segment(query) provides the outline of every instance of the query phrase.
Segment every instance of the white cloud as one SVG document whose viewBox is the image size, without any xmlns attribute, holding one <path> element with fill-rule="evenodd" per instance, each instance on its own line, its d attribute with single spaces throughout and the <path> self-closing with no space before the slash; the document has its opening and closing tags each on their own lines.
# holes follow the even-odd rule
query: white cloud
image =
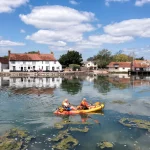
<svg viewBox="0 0 150 150">
<path fill-rule="evenodd" d="M 121 22 L 108 25 L 104 27 L 104 31 L 108 34 L 112 35 L 113 36 L 125 36 L 142 37 L 150 37 L 150 18 L 146 18 L 142 19 L 137 19 L 125 20 Z"/>
<path fill-rule="evenodd" d="M 58 41 L 74 42 L 80 41 L 78 40 L 82 40 L 82 34 L 77 32 L 72 31 L 70 32 L 66 30 L 57 31 L 49 30 L 39 30 L 39 31 L 35 33 L 30 36 L 27 36 L 26 39 L 29 39 L 34 41 L 38 43 L 45 44 L 50 44 L 51 42 Z"/>
<path fill-rule="evenodd" d="M 73 0 L 69 0 L 69 3 L 73 5 L 78 5 L 79 3 L 77 1 Z"/>
<path fill-rule="evenodd" d="M 20 33 L 25 33 L 26 32 L 23 28 L 22 30 L 21 28 Z"/>
<path fill-rule="evenodd" d="M 122 43 L 133 40 L 133 37 L 129 36 L 119 36 L 117 37 L 105 34 L 101 35 L 90 36 L 89 39 L 90 41 L 98 43 L 103 43 L 101 44 L 105 43 L 109 43 L 116 44 Z"/>
<path fill-rule="evenodd" d="M 68 42 L 70 43 L 74 42 L 72 43 L 78 42 L 83 40 L 83 34 L 86 32 L 90 32 L 95 30 L 96 28 L 95 27 L 91 25 L 91 22 L 96 20 L 95 16 L 94 14 L 90 12 L 80 11 L 67 7 L 59 6 L 42 6 L 40 7 L 36 7 L 32 10 L 30 14 L 26 15 L 20 15 L 21 20 L 25 22 L 26 24 L 30 24 L 37 28 L 39 28 L 39 30 L 31 35 L 29 35 L 25 38 L 27 39 L 35 41 L 37 43 L 46 44 L 50 46 L 48 47 L 56 47 L 56 49 L 60 49 L 59 47 L 63 47 L 68 46 Z M 68 47 L 67 47 L 65 48 L 70 48 Z"/>
<path fill-rule="evenodd" d="M 0 0 L 0 13 L 6 13 L 11 12 L 16 8 L 30 1 L 28 0 Z"/>
<path fill-rule="evenodd" d="M 110 2 L 123 2 L 121 3 L 131 1 L 129 0 L 105 0 L 105 5 L 108 6 L 109 6 Z"/>
<path fill-rule="evenodd" d="M 136 0 L 135 5 L 138 6 L 142 6 L 147 3 L 150 3 L 150 0 Z"/>
<path fill-rule="evenodd" d="M 24 46 L 26 44 L 23 43 L 10 41 L 8 40 L 0 40 L 0 47 L 3 47 L 7 46 L 5 47 L 10 46 Z"/>
<path fill-rule="evenodd" d="M 95 16 L 94 14 L 90 12 L 80 11 L 67 7 L 61 6 L 55 5 L 57 6 L 45 6 L 35 7 L 30 14 L 26 15 L 21 14 L 19 15 L 22 21 L 28 24 L 35 26 L 36 28 L 49 29 L 62 29 L 70 27 L 74 27 L 77 25 L 93 21 L 94 19 L 95 21 Z"/>
<path fill-rule="evenodd" d="M 150 54 L 149 56 L 150 50 L 150 45 L 148 45 L 143 47 L 129 48 L 125 48 L 122 50 L 126 53 L 131 54 L 129 55 L 134 55 L 136 57 L 142 57 L 142 56 L 147 59 L 150 59 Z"/>
</svg>

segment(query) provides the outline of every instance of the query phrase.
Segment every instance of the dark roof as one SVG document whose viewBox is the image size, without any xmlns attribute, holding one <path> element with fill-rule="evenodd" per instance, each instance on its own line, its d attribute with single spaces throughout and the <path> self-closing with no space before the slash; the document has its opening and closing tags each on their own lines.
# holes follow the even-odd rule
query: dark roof
<svg viewBox="0 0 150 150">
<path fill-rule="evenodd" d="M 53 54 L 40 54 L 36 53 L 30 54 L 32 53 L 28 54 L 12 54 L 12 52 L 9 56 L 9 60 L 12 61 L 12 60 L 17 61 L 55 61 L 56 60 Z"/>
<path fill-rule="evenodd" d="M 0 62 L 3 64 L 8 64 L 8 58 L 0 57 Z"/>
</svg>

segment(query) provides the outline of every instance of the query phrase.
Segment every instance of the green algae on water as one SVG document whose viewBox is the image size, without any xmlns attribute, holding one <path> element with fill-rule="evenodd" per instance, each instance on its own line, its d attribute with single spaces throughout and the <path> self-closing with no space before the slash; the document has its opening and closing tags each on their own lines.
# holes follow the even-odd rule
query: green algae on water
<svg viewBox="0 0 150 150">
<path fill-rule="evenodd" d="M 83 129 L 79 128 L 75 128 L 71 127 L 70 130 L 71 131 L 75 131 L 84 132 L 85 133 L 89 131 L 89 128 L 85 127 Z"/>
<path fill-rule="evenodd" d="M 0 150 L 24 150 L 28 147 L 28 143 L 31 141 L 32 137 L 28 135 L 28 133 L 26 131 L 15 128 L 12 129 L 7 132 L 2 136 L 0 138 Z"/>
<path fill-rule="evenodd" d="M 65 150 L 72 149 L 76 146 L 77 146 L 79 142 L 78 141 L 78 140 L 69 135 L 68 134 L 66 138 L 62 140 L 58 143 L 55 145 L 53 145 L 54 150 L 55 148 L 59 150 Z"/>
<path fill-rule="evenodd" d="M 101 149 L 108 148 L 113 148 L 113 144 L 107 141 L 102 141 L 99 143 L 97 143 L 97 147 Z"/>
<path fill-rule="evenodd" d="M 143 120 L 131 118 L 123 118 L 118 121 L 125 126 L 132 127 L 134 127 L 142 129 L 147 129 L 150 133 L 150 121 Z"/>
</svg>

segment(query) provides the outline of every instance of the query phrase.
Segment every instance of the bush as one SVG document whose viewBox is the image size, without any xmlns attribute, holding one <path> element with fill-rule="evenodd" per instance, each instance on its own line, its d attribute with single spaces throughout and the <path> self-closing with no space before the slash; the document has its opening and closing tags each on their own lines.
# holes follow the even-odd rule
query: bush
<svg viewBox="0 0 150 150">
<path fill-rule="evenodd" d="M 78 70 L 76 69 L 80 70 L 80 65 L 76 64 L 70 64 L 69 67 L 70 68 L 74 71 Z"/>
</svg>

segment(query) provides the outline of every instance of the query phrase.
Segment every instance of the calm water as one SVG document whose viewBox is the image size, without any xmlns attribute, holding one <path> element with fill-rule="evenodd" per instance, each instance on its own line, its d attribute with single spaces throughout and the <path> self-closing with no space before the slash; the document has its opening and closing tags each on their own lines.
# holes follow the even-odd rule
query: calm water
<svg viewBox="0 0 150 150">
<path fill-rule="evenodd" d="M 66 117 L 56 116 L 52 113 L 61 103 L 63 99 L 68 98 L 72 104 L 76 105 L 85 97 L 92 103 L 98 101 L 106 103 L 103 113 L 89 115 L 94 119 L 86 118 L 89 125 L 89 132 L 85 133 L 75 132 L 71 132 L 71 135 L 79 141 L 79 144 L 73 149 L 80 150 L 98 150 L 96 143 L 106 140 L 114 143 L 114 150 L 139 150 L 138 147 L 142 150 L 146 150 L 150 149 L 150 133 L 146 130 L 135 128 L 130 128 L 122 125 L 118 122 L 121 117 L 144 119 L 150 121 L 150 77 L 134 77 L 130 78 L 126 75 L 114 75 L 110 77 L 99 76 L 95 77 L 77 77 L 69 76 L 65 78 L 14 78 L 4 77 L 0 78 L 0 135 L 4 135 L 5 131 L 15 127 L 28 130 L 36 139 L 30 143 L 29 150 L 47 150 L 52 149 L 53 142 L 48 142 L 47 139 L 57 135 L 58 131 L 73 127 L 83 128 L 85 125 L 82 123 L 80 115 Z M 63 121 L 66 118 L 72 122 L 77 121 L 81 122 L 81 124 L 75 125 L 67 125 L 62 129 L 59 130 L 54 128 L 54 124 Z M 125 104 L 111 103 L 116 100 L 120 100 L 126 102 Z M 94 120 L 100 121 L 100 125 L 95 122 Z"/>
</svg>

